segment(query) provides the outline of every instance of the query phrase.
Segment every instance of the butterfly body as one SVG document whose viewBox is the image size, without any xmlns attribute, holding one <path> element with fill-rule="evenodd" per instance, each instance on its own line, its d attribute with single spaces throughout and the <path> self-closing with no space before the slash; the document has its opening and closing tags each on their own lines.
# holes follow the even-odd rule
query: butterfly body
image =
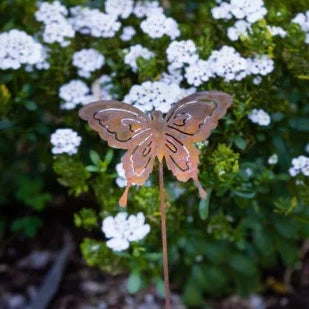
<svg viewBox="0 0 309 309">
<path fill-rule="evenodd" d="M 214 92 L 199 92 L 189 96 L 174 105 L 165 118 L 160 111 L 153 111 L 150 117 L 131 105 L 116 101 L 100 101 L 89 104 L 80 109 L 79 115 L 82 119 L 87 120 L 90 126 L 100 134 L 101 138 L 107 141 L 110 147 L 127 149 L 122 161 L 127 181 L 127 186 L 120 200 L 120 205 L 125 206 L 127 202 L 127 196 L 129 188 L 133 184 L 141 185 L 145 183 L 152 171 L 155 158 L 161 163 L 165 161 L 168 167 L 179 181 L 186 181 L 192 178 L 202 198 L 206 198 L 206 193 L 200 184 L 198 178 L 199 151 L 194 147 L 194 143 L 207 139 L 213 130 L 218 124 L 218 120 L 224 116 L 228 107 L 232 104 L 232 97 L 226 93 L 213 91 Z"/>
</svg>

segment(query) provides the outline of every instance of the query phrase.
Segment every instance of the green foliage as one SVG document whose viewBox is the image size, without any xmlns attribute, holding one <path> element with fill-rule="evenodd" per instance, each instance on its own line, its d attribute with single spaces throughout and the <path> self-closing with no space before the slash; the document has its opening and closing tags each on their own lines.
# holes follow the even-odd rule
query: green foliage
<svg viewBox="0 0 309 309">
<path fill-rule="evenodd" d="M 53 165 L 54 170 L 60 177 L 58 180 L 61 184 L 69 188 L 69 192 L 77 196 L 84 192 L 88 192 L 88 185 L 87 181 L 90 177 L 90 173 L 87 169 L 83 164 L 83 163 L 76 158 L 70 157 L 66 155 L 61 155 L 56 158 Z"/>
<path fill-rule="evenodd" d="M 25 177 L 20 177 L 18 184 L 18 187 L 16 191 L 16 198 L 27 206 L 37 211 L 42 211 L 45 207 L 47 202 L 48 202 L 52 199 L 51 194 L 43 192 L 42 191 L 42 187 L 43 185 L 40 179 L 32 179 L 28 177 L 24 176 Z"/>
<path fill-rule="evenodd" d="M 87 230 L 91 230 L 98 227 L 98 221 L 97 216 L 95 210 L 88 208 L 83 208 L 78 212 L 74 214 L 74 222 L 77 227 L 81 227 Z"/>
</svg>

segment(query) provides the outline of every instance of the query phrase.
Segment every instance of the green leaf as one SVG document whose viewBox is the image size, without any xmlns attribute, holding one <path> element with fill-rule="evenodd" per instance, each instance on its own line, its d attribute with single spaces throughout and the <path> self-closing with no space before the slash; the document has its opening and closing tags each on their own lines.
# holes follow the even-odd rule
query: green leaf
<svg viewBox="0 0 309 309">
<path fill-rule="evenodd" d="M 90 172 L 99 172 L 100 171 L 100 167 L 99 169 L 98 167 L 93 165 L 88 165 L 90 166 L 86 166 L 86 170 Z"/>
<path fill-rule="evenodd" d="M 256 267 L 254 263 L 248 256 L 241 254 L 235 254 L 231 256 L 229 260 L 229 264 L 232 265 L 230 266 L 241 273 L 245 274 L 246 275 L 251 275 L 256 273 Z"/>
<path fill-rule="evenodd" d="M 247 144 L 245 139 L 239 135 L 235 136 L 234 136 L 233 140 L 235 144 L 240 150 L 244 150 L 245 149 Z"/>
<path fill-rule="evenodd" d="M 106 152 L 104 163 L 105 161 L 106 166 L 108 166 L 112 160 L 113 158 L 113 151 L 112 149 L 108 149 L 107 154 Z"/>
<path fill-rule="evenodd" d="M 140 289 L 142 285 L 142 281 L 140 272 L 137 270 L 133 270 L 130 274 L 128 279 L 128 283 L 127 284 L 129 293 L 133 294 L 137 292 Z"/>
<path fill-rule="evenodd" d="M 206 199 L 201 199 L 199 203 L 199 213 L 200 217 L 202 220 L 206 220 L 208 218 L 209 210 L 209 206 L 210 198 L 212 190 L 213 189 L 208 189 Z"/>
<path fill-rule="evenodd" d="M 12 223 L 11 228 L 12 231 L 20 231 L 26 235 L 26 236 L 31 237 L 35 236 L 38 231 L 43 225 L 43 224 L 40 218 L 36 216 L 28 216 L 26 217 L 17 219 Z"/>
<path fill-rule="evenodd" d="M 98 153 L 96 151 L 92 150 L 90 150 L 90 158 L 94 165 L 98 166 L 100 161 L 100 157 Z"/>
</svg>

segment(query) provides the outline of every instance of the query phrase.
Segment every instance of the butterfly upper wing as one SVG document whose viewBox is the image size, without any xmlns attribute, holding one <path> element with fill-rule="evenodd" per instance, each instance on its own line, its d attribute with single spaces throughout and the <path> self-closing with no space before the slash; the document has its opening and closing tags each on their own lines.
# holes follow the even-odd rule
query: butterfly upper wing
<svg viewBox="0 0 309 309">
<path fill-rule="evenodd" d="M 220 92 L 198 92 L 187 97 L 176 104 L 166 116 L 165 142 L 164 155 L 167 166 L 179 181 L 186 181 L 192 178 L 199 190 L 201 197 L 205 197 L 206 195 L 198 180 L 199 151 L 194 147 L 193 143 L 207 139 L 213 130 L 218 124 L 218 120 L 223 117 L 232 103 L 232 97 L 226 93 Z"/>
<path fill-rule="evenodd" d="M 108 142 L 109 146 L 116 148 L 128 149 L 122 159 L 124 169 L 127 182 L 127 186 L 120 200 L 120 206 L 126 206 L 127 202 L 127 196 L 129 188 L 132 184 L 143 185 L 148 178 L 153 168 L 156 146 L 151 131 L 149 119 L 143 112 L 131 105 L 117 101 L 100 101 L 88 104 L 81 108 L 78 115 L 83 119 L 88 121 L 90 127 L 99 133 L 101 138 Z"/>
<path fill-rule="evenodd" d="M 99 133 L 101 138 L 108 142 L 109 146 L 116 148 L 127 149 L 137 144 L 149 135 L 151 130 L 149 124 L 149 119 L 143 112 L 131 105 L 117 101 L 99 101 L 90 103 L 81 108 L 78 115 L 83 119 L 88 121 L 90 127 Z"/>
<path fill-rule="evenodd" d="M 204 140 L 208 138 L 212 131 L 218 124 L 218 120 L 222 118 L 232 103 L 232 96 L 222 92 L 211 91 L 209 92 L 199 92 L 188 96 L 177 103 L 174 106 L 166 116 L 167 132 L 173 135 L 179 140 L 192 143 Z"/>
</svg>

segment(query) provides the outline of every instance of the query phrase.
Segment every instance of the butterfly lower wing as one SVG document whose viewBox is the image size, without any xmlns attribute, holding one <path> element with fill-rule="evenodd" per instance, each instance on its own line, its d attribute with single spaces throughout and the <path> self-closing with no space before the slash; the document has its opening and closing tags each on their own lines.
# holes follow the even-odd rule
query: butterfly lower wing
<svg viewBox="0 0 309 309">
<path fill-rule="evenodd" d="M 151 134 L 145 138 L 137 145 L 133 148 L 130 148 L 123 157 L 122 160 L 123 166 L 125 171 L 125 175 L 127 180 L 127 186 L 120 200 L 120 206 L 124 207 L 127 203 L 127 196 L 129 188 L 132 184 L 143 185 L 149 177 L 150 173 L 152 172 L 157 149 L 155 140 Z"/>
<path fill-rule="evenodd" d="M 165 133 L 165 142 L 164 155 L 167 166 L 169 170 L 171 170 L 175 177 L 180 181 L 185 182 L 192 178 L 199 191 L 201 198 L 206 198 L 206 193 L 199 182 L 198 178 L 199 168 L 198 170 L 199 161 L 199 157 L 200 151 L 191 144 L 184 144 L 179 140 L 168 133 Z"/>
<path fill-rule="evenodd" d="M 150 134 L 149 119 L 143 112 L 129 104 L 117 101 L 100 101 L 96 102 L 90 103 L 80 109 L 79 115 L 82 119 L 87 120 L 90 127 L 99 133 L 100 137 L 104 140 L 108 142 L 109 146 L 122 149 L 127 149 L 133 147 Z"/>
<path fill-rule="evenodd" d="M 191 95 L 183 99 L 176 104 L 167 115 L 165 119 L 168 132 L 184 143 L 192 143 L 204 140 L 208 138 L 212 131 L 218 124 L 218 120 L 222 118 L 232 103 L 232 97 L 226 93 L 214 91 L 208 92 L 199 92 Z"/>
</svg>

